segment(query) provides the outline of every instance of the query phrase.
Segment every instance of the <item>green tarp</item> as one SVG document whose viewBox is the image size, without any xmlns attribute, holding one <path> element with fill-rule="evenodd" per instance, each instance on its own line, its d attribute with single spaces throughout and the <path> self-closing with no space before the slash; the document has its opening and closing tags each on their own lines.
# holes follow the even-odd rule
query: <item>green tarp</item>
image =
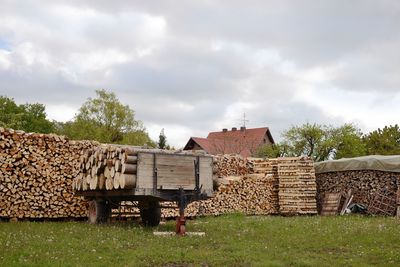
<svg viewBox="0 0 400 267">
<path fill-rule="evenodd" d="M 351 158 L 345 158 L 337 160 L 331 160 L 315 163 L 315 167 L 316 173 L 321 173 L 342 171 L 361 170 L 375 170 L 391 172 L 400 172 L 400 155 L 387 156 L 377 155 L 372 155 L 368 156 Z"/>
</svg>

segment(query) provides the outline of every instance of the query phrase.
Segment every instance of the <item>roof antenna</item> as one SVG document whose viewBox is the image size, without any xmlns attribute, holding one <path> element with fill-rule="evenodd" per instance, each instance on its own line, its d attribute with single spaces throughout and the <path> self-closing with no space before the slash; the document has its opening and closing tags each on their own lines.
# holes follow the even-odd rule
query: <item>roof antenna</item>
<svg viewBox="0 0 400 267">
<path fill-rule="evenodd" d="M 242 123 L 243 121 L 242 127 L 246 127 L 246 122 L 248 122 L 250 121 L 246 119 L 246 115 L 244 111 L 243 116 L 243 118 Z"/>
</svg>

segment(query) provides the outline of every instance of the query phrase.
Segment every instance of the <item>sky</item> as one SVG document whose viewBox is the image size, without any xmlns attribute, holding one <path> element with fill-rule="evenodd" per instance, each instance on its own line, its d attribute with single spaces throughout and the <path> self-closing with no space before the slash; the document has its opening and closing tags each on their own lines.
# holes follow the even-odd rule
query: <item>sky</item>
<svg viewBox="0 0 400 267">
<path fill-rule="evenodd" d="M 130 106 L 136 113 L 135 117 L 143 122 L 150 136 L 156 140 L 163 127 L 169 143 L 178 148 L 184 146 L 191 136 L 206 137 L 208 132 L 242 126 L 245 113 L 248 127 L 269 127 L 274 138 L 279 141 L 282 132 L 293 126 L 308 122 L 339 126 L 345 123 L 353 123 L 365 132 L 400 122 L 400 0 L 336 0 L 220 1 L 142 1 L 72 0 L 66 1 L 0 0 L 0 95 L 14 98 L 17 103 L 36 102 L 44 104 L 49 118 L 61 121 L 71 120 L 81 105 L 90 97 L 95 97 L 95 90 L 104 88 L 115 93 L 122 103 Z"/>
</svg>

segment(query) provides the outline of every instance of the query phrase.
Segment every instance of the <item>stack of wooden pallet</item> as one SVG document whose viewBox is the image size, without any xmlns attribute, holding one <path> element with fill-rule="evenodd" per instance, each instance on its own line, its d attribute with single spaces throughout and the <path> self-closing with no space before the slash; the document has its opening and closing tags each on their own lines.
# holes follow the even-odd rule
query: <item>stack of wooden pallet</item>
<svg viewBox="0 0 400 267">
<path fill-rule="evenodd" d="M 73 179 L 78 173 L 79 159 L 83 151 L 98 145 L 98 143 L 86 141 L 71 141 L 63 136 L 27 133 L 10 129 L 0 128 L 0 217 L 13 218 L 53 218 L 82 217 L 86 216 L 86 202 L 79 197 L 74 197 L 71 187 Z"/>
<path fill-rule="evenodd" d="M 137 157 L 137 149 L 115 145 L 102 145 L 95 148 L 87 150 L 80 158 L 79 173 L 74 180 L 72 185 L 73 189 L 78 191 L 97 190 L 130 189 L 135 187 L 136 183 Z"/>
<path fill-rule="evenodd" d="M 279 194 L 279 210 L 281 214 L 317 214 L 316 193 L 316 189 L 315 174 L 312 159 L 305 157 L 297 157 L 295 158 L 282 158 L 278 159 Z"/>
</svg>

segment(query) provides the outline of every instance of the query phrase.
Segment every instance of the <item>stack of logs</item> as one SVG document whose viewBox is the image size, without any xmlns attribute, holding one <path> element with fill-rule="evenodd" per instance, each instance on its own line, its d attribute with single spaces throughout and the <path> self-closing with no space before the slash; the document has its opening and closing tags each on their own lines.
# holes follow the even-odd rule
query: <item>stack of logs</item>
<svg viewBox="0 0 400 267">
<path fill-rule="evenodd" d="M 298 157 L 284 158 L 268 159 L 250 159 L 248 164 L 251 173 L 263 173 L 272 176 L 274 197 L 274 204 L 279 211 L 279 214 L 285 215 L 302 214 L 317 214 L 315 173 L 312 159 L 308 157 Z"/>
<path fill-rule="evenodd" d="M 245 160 L 239 156 L 225 155 L 222 157 L 215 157 L 216 165 L 224 171 L 216 172 L 217 176 L 228 175 L 225 177 L 218 177 L 218 188 L 213 199 L 191 203 L 186 210 L 186 216 L 211 215 L 217 215 L 225 213 L 238 212 L 250 215 L 281 214 L 283 215 L 304 214 L 317 214 L 315 173 L 313 163 L 310 158 L 304 157 L 269 159 L 262 159 L 252 158 Z M 177 216 L 178 212 L 176 209 L 167 209 L 163 211 L 163 217 L 172 217 Z M 231 173 L 224 170 L 235 169 L 249 174 L 235 176 Z M 246 170 L 242 169 L 243 164 L 247 165 Z"/>
<path fill-rule="evenodd" d="M 263 174 L 248 174 L 237 180 L 232 180 L 227 184 L 221 184 L 216 192 L 214 197 L 208 200 L 198 201 L 189 204 L 185 211 L 185 215 L 190 217 L 208 215 L 218 215 L 228 213 L 239 212 L 248 215 L 260 215 L 277 214 L 276 206 L 272 205 L 273 201 L 273 191 L 271 177 L 266 176 Z M 163 217 L 174 217 L 178 215 L 178 209 L 165 209 L 161 212 Z M 173 206 L 170 202 L 165 204 Z"/>
<path fill-rule="evenodd" d="M 250 173 L 263 174 L 269 179 L 271 186 L 272 190 L 271 199 L 271 206 L 273 206 L 273 210 L 277 213 L 279 210 L 279 187 L 278 164 L 278 159 L 267 159 L 269 160 L 258 158 L 251 158 L 248 162 L 248 169 Z"/>
<path fill-rule="evenodd" d="M 71 141 L 63 136 L 27 133 L 10 129 L 0 128 L 0 217 L 13 218 L 52 218 L 85 217 L 87 213 L 87 204 L 82 198 L 73 196 L 71 188 L 73 179 L 78 173 L 79 159 L 84 150 L 89 149 L 99 144 L 95 142 L 83 141 Z"/>
<path fill-rule="evenodd" d="M 279 192 L 279 209 L 281 214 L 317 214 L 316 191 L 316 187 L 315 174 L 313 162 L 310 158 L 301 157 L 299 158 L 281 158 L 278 162 Z"/>
<path fill-rule="evenodd" d="M 344 194 L 350 190 L 352 190 L 353 198 L 352 202 L 364 204 L 368 206 L 374 199 L 377 194 L 382 194 L 395 199 L 399 193 L 398 193 L 400 181 L 400 173 L 379 171 L 375 170 L 357 170 L 355 171 L 331 172 L 317 174 L 318 199 L 319 209 L 321 209 L 321 202 L 325 193 L 339 193 Z M 400 200 L 397 201 L 399 206 Z"/>
<path fill-rule="evenodd" d="M 396 200 L 397 204 L 397 217 L 399 217 L 400 219 L 400 177 L 398 177 L 397 182 L 397 198 Z"/>
<path fill-rule="evenodd" d="M 132 148 L 114 145 L 102 145 L 95 148 L 87 150 L 80 158 L 79 171 L 80 169 L 79 175 L 74 180 L 72 185 L 73 189 L 79 191 L 98 190 L 130 189 L 136 187 L 137 155 L 137 150 Z"/>
<path fill-rule="evenodd" d="M 241 155 L 231 154 L 228 154 L 224 155 L 220 155 L 214 156 L 214 163 L 215 167 L 214 172 L 216 176 L 220 178 L 230 176 L 237 176 L 244 175 L 248 174 L 247 160 L 240 156 Z"/>
</svg>

